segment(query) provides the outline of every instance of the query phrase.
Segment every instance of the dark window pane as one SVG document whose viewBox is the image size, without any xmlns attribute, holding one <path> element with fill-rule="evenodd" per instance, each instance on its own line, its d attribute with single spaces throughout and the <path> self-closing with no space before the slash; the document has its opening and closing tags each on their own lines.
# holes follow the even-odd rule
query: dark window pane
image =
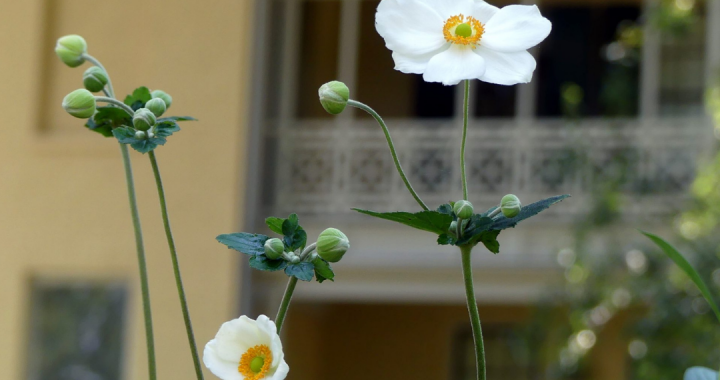
<svg viewBox="0 0 720 380">
<path fill-rule="evenodd" d="M 317 90 L 323 84 L 337 78 L 337 65 L 340 19 L 340 2 L 334 1 L 303 1 L 301 8 L 302 13 L 301 20 L 301 36 L 299 54 L 298 77 L 298 107 L 297 112 L 299 117 L 303 118 L 332 117 L 318 104 Z"/>
<path fill-rule="evenodd" d="M 119 380 L 123 353 L 123 332 L 126 301 L 126 291 L 124 286 L 105 284 L 52 284 L 35 282 L 32 289 L 32 302 L 30 340 L 28 359 L 28 380 Z"/>
<path fill-rule="evenodd" d="M 572 89 L 572 94 L 579 94 L 581 99 L 578 110 L 579 116 L 632 116 L 637 114 L 638 97 L 639 65 L 638 58 L 633 61 L 610 62 L 606 59 L 605 48 L 616 39 L 618 27 L 621 23 L 636 20 L 640 14 L 640 8 L 634 5 L 612 6 L 595 5 L 588 7 L 561 5 L 543 8 L 543 13 L 553 24 L 553 31 L 540 48 L 536 76 L 538 83 L 537 110 L 538 116 L 562 116 L 567 114 L 567 109 L 563 107 L 562 94 L 563 90 Z"/>
<path fill-rule="evenodd" d="M 516 86 L 504 86 L 487 83 L 479 81 L 473 81 L 470 88 L 475 87 L 474 96 L 476 100 L 475 116 L 480 117 L 511 117 L 515 115 L 515 106 Z"/>
</svg>

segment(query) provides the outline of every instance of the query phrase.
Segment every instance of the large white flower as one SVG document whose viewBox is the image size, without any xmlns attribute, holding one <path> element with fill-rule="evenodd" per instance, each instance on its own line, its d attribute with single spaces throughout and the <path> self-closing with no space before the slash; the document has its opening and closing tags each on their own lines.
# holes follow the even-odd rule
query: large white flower
<svg viewBox="0 0 720 380">
<path fill-rule="evenodd" d="M 266 315 L 260 315 L 256 321 L 245 316 L 224 323 L 219 330 L 215 338 L 206 344 L 203 356 L 204 365 L 214 374 L 224 380 L 280 380 L 285 379 L 289 371 L 289 367 L 285 361 L 281 341 L 277 333 L 276 325 Z"/>
<path fill-rule="evenodd" d="M 465 79 L 477 79 L 494 84 L 509 85 L 529 82 L 536 65 L 535 58 L 526 50 L 540 43 L 551 31 L 551 22 L 543 17 L 536 6 L 510 5 L 500 9 L 480 0 L 381 0 L 376 15 L 376 28 L 393 54 L 396 69 L 405 73 L 423 74 L 424 81 L 454 85 Z"/>
</svg>

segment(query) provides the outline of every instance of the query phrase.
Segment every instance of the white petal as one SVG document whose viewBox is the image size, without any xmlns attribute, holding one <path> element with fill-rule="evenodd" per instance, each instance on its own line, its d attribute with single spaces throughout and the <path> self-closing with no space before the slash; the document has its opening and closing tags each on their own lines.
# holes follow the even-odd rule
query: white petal
<svg viewBox="0 0 720 380">
<path fill-rule="evenodd" d="M 283 360 L 278 367 L 276 371 L 272 374 L 267 374 L 270 375 L 265 378 L 268 380 L 282 380 L 286 378 L 289 372 L 289 367 L 287 363 Z"/>
<path fill-rule="evenodd" d="M 447 20 L 449 17 L 457 15 L 462 14 L 466 16 L 470 15 L 472 8 L 474 2 L 475 4 L 475 0 L 421 0 L 431 6 L 432 8 L 437 10 L 438 14 L 443 17 L 443 21 Z"/>
<path fill-rule="evenodd" d="M 379 4 L 376 16 L 376 28 L 379 34 L 384 38 L 387 48 L 391 50 L 411 54 L 422 54 L 437 50 L 446 43 L 442 32 L 445 20 L 432 8 L 423 1 L 417 0 L 384 0 Z"/>
<path fill-rule="evenodd" d="M 469 15 L 475 18 L 479 21 L 484 25 L 500 10 L 496 7 L 484 1 L 475 1 L 472 7 L 472 11 Z"/>
<path fill-rule="evenodd" d="M 240 318 L 226 322 L 222 325 L 217 334 L 215 339 L 217 352 L 224 360 L 239 362 L 242 355 L 250 348 L 256 345 L 265 344 L 270 339 L 264 339 L 258 328 L 256 327 L 255 322 L 245 316 L 241 316 Z"/>
<path fill-rule="evenodd" d="M 449 43 L 437 51 L 436 51 L 421 55 L 414 55 L 404 54 L 397 52 L 393 52 L 392 56 L 395 63 L 395 69 L 404 73 L 420 74 L 424 73 L 428 63 L 433 56 L 445 50 L 450 47 Z"/>
<path fill-rule="evenodd" d="M 244 380 L 238 369 L 239 360 L 235 362 L 228 361 L 221 358 L 217 351 L 215 340 L 211 340 L 205 347 L 203 354 L 203 361 L 205 366 L 214 374 L 221 379 L 226 380 Z"/>
<path fill-rule="evenodd" d="M 276 324 L 272 321 L 265 315 L 259 315 L 256 321 L 256 326 L 268 336 L 268 340 L 271 340 L 273 337 L 278 335 L 277 332 Z"/>
<path fill-rule="evenodd" d="M 481 45 L 493 50 L 503 52 L 514 52 L 526 50 L 536 45 L 545 39 L 549 34 L 552 27 L 550 21 L 541 15 L 537 6 L 509 5 L 499 10 L 485 25 L 485 31 L 480 41 Z"/>
<path fill-rule="evenodd" d="M 472 48 L 453 44 L 450 48 L 434 56 L 429 62 L 426 68 L 423 78 L 426 82 L 440 82 L 446 85 L 454 85 L 465 79 L 474 79 L 482 77 L 485 72 L 485 63 L 483 58 L 474 52 Z"/>
<path fill-rule="evenodd" d="M 484 75 L 479 79 L 485 82 L 503 85 L 512 85 L 520 83 L 527 83 L 531 81 L 533 73 L 536 67 L 536 62 L 533 56 L 526 51 L 510 53 L 505 53 L 497 52 L 480 46 L 476 48 L 476 53 L 481 55 L 485 59 L 486 69 Z"/>
</svg>

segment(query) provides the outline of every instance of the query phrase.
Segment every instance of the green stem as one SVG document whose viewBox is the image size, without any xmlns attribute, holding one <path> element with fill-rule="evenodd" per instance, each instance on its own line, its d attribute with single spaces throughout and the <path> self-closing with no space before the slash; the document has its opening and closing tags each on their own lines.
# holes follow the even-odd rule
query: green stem
<svg viewBox="0 0 720 380">
<path fill-rule="evenodd" d="M 130 208 L 134 229 L 141 287 L 143 305 L 148 362 L 149 380 L 156 380 L 156 363 L 154 345 L 154 338 L 148 276 L 141 225 L 139 215 L 134 184 L 132 168 L 127 145 L 119 143 L 122 154 L 125 173 Z"/>
<path fill-rule="evenodd" d="M 113 86 L 109 75 L 107 71 L 101 63 L 101 62 L 92 56 L 86 53 L 82 55 L 87 61 L 88 61 L 102 69 L 106 74 L 108 79 L 107 87 L 111 96 L 113 97 L 115 96 Z"/>
<path fill-rule="evenodd" d="M 474 291 L 471 259 L 472 247 L 471 245 L 460 246 L 462 257 L 462 266 L 467 300 L 467 304 L 470 317 L 475 347 L 477 370 L 477 380 L 486 380 L 486 374 L 485 355 L 480 318 Z"/>
<path fill-rule="evenodd" d="M 275 322 L 277 329 L 278 335 L 282 328 L 284 320 L 286 316 L 292 297 L 294 291 L 298 280 L 295 276 L 291 276 L 288 282 L 283 298 L 276 317 Z"/>
<path fill-rule="evenodd" d="M 425 211 L 429 210 L 425 203 L 420 198 L 411 185 L 401 166 L 391 137 L 388 129 L 385 123 L 378 113 L 368 106 L 362 103 L 353 100 L 349 100 L 347 105 L 358 108 L 366 112 L 375 118 L 375 119 L 382 128 L 384 133 L 397 170 L 401 177 L 406 187 L 417 202 Z"/>
<path fill-rule="evenodd" d="M 154 151 L 150 151 L 148 154 L 151 162 L 156 182 L 165 231 L 170 251 L 177 288 L 189 343 L 192 355 L 197 378 L 199 380 L 203 380 L 203 375 L 194 335 L 183 284 L 180 271 L 177 253 L 170 225 L 163 185 Z"/>
<path fill-rule="evenodd" d="M 465 154 L 466 141 L 468 125 L 469 113 L 469 94 L 470 80 L 465 80 L 464 87 L 463 121 L 463 128 L 461 148 L 461 155 L 460 159 L 461 167 L 462 184 L 463 190 L 463 199 L 468 201 L 467 179 L 466 175 Z"/>
<path fill-rule="evenodd" d="M 134 112 L 131 107 L 128 106 L 121 102 L 116 99 L 110 97 L 96 96 L 95 97 L 96 102 L 104 102 L 115 105 L 121 108 L 127 112 L 130 116 L 134 116 Z"/>
</svg>

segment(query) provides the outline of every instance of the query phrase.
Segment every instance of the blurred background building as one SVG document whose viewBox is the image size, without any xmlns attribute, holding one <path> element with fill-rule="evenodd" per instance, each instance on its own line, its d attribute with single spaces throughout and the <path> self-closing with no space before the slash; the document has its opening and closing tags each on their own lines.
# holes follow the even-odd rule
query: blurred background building
<svg viewBox="0 0 720 380">
<path fill-rule="evenodd" d="M 352 207 L 381 211 L 417 209 L 394 169 L 382 132 L 371 118 L 354 109 L 332 118 L 318 104 L 316 90 L 323 83 L 337 78 L 349 85 L 352 97 L 373 107 L 387 120 L 403 164 L 415 188 L 431 207 L 461 198 L 459 159 L 462 95 L 459 89 L 432 84 L 394 70 L 391 55 L 373 26 L 377 0 L 141 1 L 32 0 L 0 3 L 0 77 L 4 86 L 0 103 L 7 125 L 0 129 L 0 153 L 0 306 L 0 379 L 138 379 L 146 377 L 144 340 L 131 228 L 118 149 L 114 141 L 90 134 L 58 106 L 64 94 L 80 86 L 81 71 L 65 68 L 52 53 L 56 38 L 73 32 L 87 37 L 91 53 L 106 64 L 119 95 L 141 85 L 164 89 L 176 98 L 170 113 L 199 117 L 159 150 L 198 343 L 211 339 L 221 322 L 241 314 L 274 314 L 285 284 L 283 275 L 251 272 L 236 255 L 213 241 L 217 234 L 243 230 L 267 233 L 263 218 L 297 212 L 311 239 L 329 225 L 342 229 L 351 239 L 352 251 L 336 267 L 335 283 L 300 283 L 283 336 L 292 379 L 473 379 L 475 372 L 458 252 L 435 244 L 433 236 L 353 213 Z M 550 37 L 533 51 L 539 64 L 531 84 L 509 87 L 473 82 L 468 157 L 470 199 L 477 209 L 491 208 L 507 193 L 517 194 L 525 203 L 567 192 L 573 197 L 520 227 L 500 234 L 501 254 L 478 251 L 474 260 L 476 285 L 485 332 L 490 378 L 519 380 L 561 378 L 612 380 L 639 378 L 637 368 L 652 347 L 626 331 L 630 320 L 648 312 L 643 303 L 624 302 L 633 292 L 648 260 L 636 227 L 671 234 L 675 216 L 687 206 L 699 163 L 714 154 L 713 124 L 702 107 L 720 61 L 720 4 L 715 1 L 543 0 L 539 8 L 554 24 Z M 160 378 L 193 379 L 193 374 L 148 163 L 144 156 L 133 155 L 150 268 Z M 626 269 L 628 276 L 606 276 L 608 262 Z M 704 309 L 691 307 L 684 319 L 703 318 Z M 612 302 L 606 307 L 596 288 L 608 290 Z M 705 365 L 703 354 L 693 354 L 685 361 Z M 537 332 L 552 330 L 568 336 L 547 338 Z"/>
</svg>

